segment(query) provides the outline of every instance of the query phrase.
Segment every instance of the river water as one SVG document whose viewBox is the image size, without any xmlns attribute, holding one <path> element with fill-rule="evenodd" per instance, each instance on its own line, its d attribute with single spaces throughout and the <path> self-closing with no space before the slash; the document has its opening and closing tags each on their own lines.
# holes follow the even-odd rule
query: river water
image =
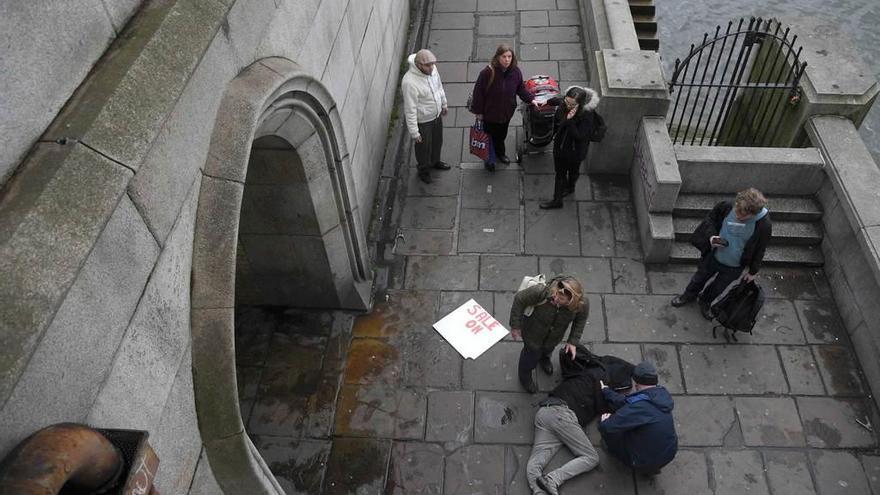
<svg viewBox="0 0 880 495">
<path fill-rule="evenodd" d="M 671 78 L 672 68 L 676 58 L 685 58 L 691 43 L 699 44 L 705 32 L 714 33 L 715 26 L 722 25 L 722 32 L 729 21 L 753 16 L 765 18 L 776 17 L 785 25 L 786 18 L 803 17 L 821 18 L 825 22 L 835 25 L 848 37 L 867 65 L 880 81 L 880 0 L 655 0 L 660 41 L 660 52 L 667 80 Z M 862 124 L 860 132 L 876 162 L 880 166 L 880 102 L 875 102 L 874 106 Z"/>
</svg>

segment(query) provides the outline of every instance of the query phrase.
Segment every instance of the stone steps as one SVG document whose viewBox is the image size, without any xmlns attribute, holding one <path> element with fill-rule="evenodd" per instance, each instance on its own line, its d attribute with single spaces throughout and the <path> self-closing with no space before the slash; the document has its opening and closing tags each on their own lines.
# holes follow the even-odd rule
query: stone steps
<svg viewBox="0 0 880 495">
<path fill-rule="evenodd" d="M 824 265 L 824 258 L 819 246 L 773 245 L 769 245 L 765 253 L 763 264 L 770 266 L 805 266 L 818 267 Z M 673 245 L 669 263 L 693 263 L 699 259 L 699 252 L 688 241 L 675 241 Z"/>
<path fill-rule="evenodd" d="M 775 226 L 778 220 L 805 221 L 820 221 L 822 217 L 822 211 L 817 201 L 811 197 L 793 196 L 769 196 L 768 200 L 772 218 Z M 734 194 L 679 194 L 674 207 L 673 214 L 678 217 L 704 217 L 717 202 L 724 200 L 733 200 Z"/>
<path fill-rule="evenodd" d="M 773 234 L 770 241 L 770 245 L 781 245 L 814 246 L 822 243 L 823 231 L 820 222 L 811 222 L 780 220 L 772 218 Z M 677 241 L 689 242 L 690 236 L 701 221 L 702 217 L 674 217 L 673 221 L 675 237 Z"/>
<path fill-rule="evenodd" d="M 657 24 L 655 16 L 656 14 L 653 0 L 629 0 L 629 4 L 640 49 L 658 51 L 659 49 L 659 41 Z"/>
</svg>

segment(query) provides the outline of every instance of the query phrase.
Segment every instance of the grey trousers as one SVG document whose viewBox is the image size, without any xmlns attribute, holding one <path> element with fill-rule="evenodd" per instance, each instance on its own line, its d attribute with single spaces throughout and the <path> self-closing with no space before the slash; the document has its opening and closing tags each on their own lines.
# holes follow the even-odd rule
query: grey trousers
<svg viewBox="0 0 880 495">
<path fill-rule="evenodd" d="M 575 457 L 564 465 L 551 472 L 547 473 L 546 477 L 558 486 L 576 475 L 589 471 L 599 464 L 598 453 L 591 443 L 582 427 L 578 424 L 576 414 L 566 406 L 562 405 L 540 407 L 536 412 L 534 442 L 530 457 L 527 464 L 527 479 L 533 493 L 543 493 L 534 480 L 543 474 L 543 469 L 564 443 Z"/>
<path fill-rule="evenodd" d="M 443 141 L 443 128 L 442 117 L 439 117 L 432 121 L 418 124 L 419 131 L 422 138 L 422 143 L 415 143 L 414 147 L 415 155 L 419 172 L 426 172 L 440 161 Z"/>
</svg>

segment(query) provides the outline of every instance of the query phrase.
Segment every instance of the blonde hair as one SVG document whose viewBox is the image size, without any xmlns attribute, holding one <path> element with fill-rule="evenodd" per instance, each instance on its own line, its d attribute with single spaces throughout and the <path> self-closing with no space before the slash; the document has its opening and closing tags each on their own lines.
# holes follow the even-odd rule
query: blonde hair
<svg viewBox="0 0 880 495">
<path fill-rule="evenodd" d="M 553 281 L 550 288 L 551 292 L 550 295 L 553 296 L 564 289 L 568 291 L 571 295 L 570 300 L 566 307 L 573 312 L 580 312 L 583 307 L 582 303 L 583 295 L 583 289 L 581 284 L 577 279 L 568 276 L 564 276 Z"/>
<path fill-rule="evenodd" d="M 737 193 L 735 200 L 735 206 L 751 215 L 756 215 L 764 208 L 767 203 L 767 200 L 761 192 L 755 188 L 749 188 Z"/>
</svg>

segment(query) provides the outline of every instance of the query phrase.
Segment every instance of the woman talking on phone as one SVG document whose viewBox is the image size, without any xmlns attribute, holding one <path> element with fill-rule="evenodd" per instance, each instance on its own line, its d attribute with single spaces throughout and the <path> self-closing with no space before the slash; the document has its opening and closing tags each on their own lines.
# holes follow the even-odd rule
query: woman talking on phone
<svg viewBox="0 0 880 495">
<path fill-rule="evenodd" d="M 599 102 L 599 96 L 591 89 L 572 85 L 566 91 L 564 98 L 557 97 L 548 100 L 547 104 L 558 106 L 554 120 L 555 132 L 553 153 L 555 170 L 555 180 L 553 200 L 539 204 L 541 209 L 557 209 L 563 206 L 562 198 L 573 193 L 579 174 L 580 165 L 586 157 L 593 127 L 596 123 L 594 112 Z"/>
</svg>

